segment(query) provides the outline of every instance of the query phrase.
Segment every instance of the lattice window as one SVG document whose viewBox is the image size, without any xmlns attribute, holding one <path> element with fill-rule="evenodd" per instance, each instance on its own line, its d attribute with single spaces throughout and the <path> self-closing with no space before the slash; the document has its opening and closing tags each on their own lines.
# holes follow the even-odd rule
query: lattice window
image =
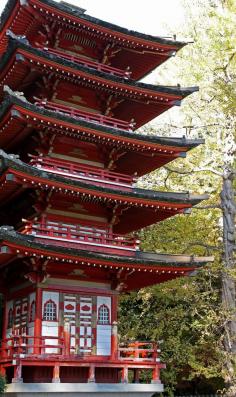
<svg viewBox="0 0 236 397">
<path fill-rule="evenodd" d="M 36 308 L 36 304 L 35 300 L 33 300 L 30 307 L 30 311 L 29 322 L 33 322 L 35 319 Z"/>
<path fill-rule="evenodd" d="M 11 307 L 8 312 L 8 323 L 7 328 L 12 328 L 13 324 L 13 310 Z"/>
<path fill-rule="evenodd" d="M 98 323 L 101 324 L 110 324 L 110 317 L 109 308 L 104 304 L 100 306 L 98 310 Z"/>
<path fill-rule="evenodd" d="M 55 302 L 50 299 L 46 303 L 45 301 L 43 315 L 43 320 L 48 321 L 57 321 L 57 307 Z"/>
</svg>

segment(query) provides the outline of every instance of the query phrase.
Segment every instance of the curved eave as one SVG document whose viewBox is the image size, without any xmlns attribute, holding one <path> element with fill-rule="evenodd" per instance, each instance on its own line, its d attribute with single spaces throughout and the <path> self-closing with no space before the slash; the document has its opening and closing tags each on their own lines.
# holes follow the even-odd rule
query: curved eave
<svg viewBox="0 0 236 397">
<path fill-rule="evenodd" d="M 186 275 L 209 262 L 213 262 L 213 257 L 198 257 L 183 255 L 154 254 L 152 259 L 145 257 L 145 253 L 142 253 L 142 258 L 136 257 L 127 257 L 75 249 L 36 242 L 34 237 L 21 235 L 8 227 L 0 227 L 0 267 L 5 264 L 7 259 L 8 266 L 11 266 L 11 262 L 15 260 L 17 256 L 24 257 L 39 257 L 58 262 L 58 270 L 60 267 L 60 262 L 64 262 L 63 267 L 67 263 L 76 268 L 83 268 L 89 271 L 88 267 L 92 268 L 96 267 L 107 273 L 112 271 L 113 276 L 122 270 L 126 285 L 126 290 L 131 290 L 158 283 Z"/>
<path fill-rule="evenodd" d="M 95 134 L 97 137 L 101 136 L 110 140 L 114 138 L 114 144 L 122 139 L 124 140 L 123 143 L 127 142 L 136 147 L 136 149 L 140 148 L 147 149 L 149 153 L 154 153 L 159 150 L 159 155 L 161 155 L 161 149 L 163 149 L 163 154 L 168 155 L 174 155 L 178 156 L 180 153 L 185 152 L 204 143 L 204 139 L 187 139 L 184 137 L 171 137 L 153 136 L 129 132 L 106 126 L 73 118 L 67 115 L 63 115 L 62 113 L 48 110 L 39 107 L 18 96 L 12 92 L 13 93 L 7 95 L 1 106 L 0 115 L 0 131 L 3 126 L 7 116 L 7 112 L 10 112 L 8 118 L 12 116 L 21 120 L 23 117 L 29 116 L 31 122 L 33 122 L 32 118 L 37 118 L 37 122 L 44 119 L 46 123 L 57 124 L 58 129 L 62 125 L 66 128 L 76 130 L 81 131 L 81 127 L 84 127 L 83 132 Z M 128 146 L 126 150 L 132 150 Z"/>
<path fill-rule="evenodd" d="M 8 47 L 0 63 L 0 71 L 2 72 L 8 65 L 12 55 L 16 52 L 22 54 L 23 57 L 35 57 L 42 60 L 42 62 L 47 62 L 53 69 L 59 66 L 62 70 L 64 66 L 68 78 L 77 72 L 77 76 L 87 79 L 93 79 L 94 87 L 99 81 L 99 85 L 103 84 L 109 87 L 116 85 L 118 93 L 124 90 L 135 92 L 140 95 L 152 97 L 153 101 L 158 100 L 164 96 L 172 102 L 171 106 L 178 104 L 177 102 L 194 92 L 198 91 L 198 87 L 187 87 L 183 88 L 176 86 L 169 86 L 155 85 L 138 82 L 134 80 L 128 80 L 106 73 L 102 72 L 83 66 L 81 66 L 74 62 L 69 61 L 46 51 L 39 50 L 25 43 L 25 39 L 16 39 L 10 38 Z"/>
<path fill-rule="evenodd" d="M 188 193 L 175 193 L 152 191 L 143 189 L 133 188 L 130 192 L 118 190 L 101 186 L 97 186 L 90 183 L 86 183 L 60 176 L 55 175 L 24 163 L 10 155 L 8 155 L 2 151 L 0 151 L 1 166 L 0 170 L 2 175 L 12 174 L 13 178 L 8 179 L 13 181 L 18 178 L 26 184 L 29 183 L 29 187 L 33 180 L 36 187 L 45 184 L 48 188 L 53 186 L 60 191 L 73 191 L 76 195 L 81 193 L 87 195 L 92 195 L 107 200 L 125 202 L 153 207 L 160 206 L 173 208 L 174 211 L 178 210 L 182 211 L 186 208 L 189 208 L 208 198 L 208 195 L 192 195 Z"/>
<path fill-rule="evenodd" d="M 131 42 L 138 45 L 147 45 L 154 48 L 163 47 L 168 49 L 177 51 L 187 44 L 186 42 L 172 40 L 161 37 L 149 35 L 124 28 L 88 15 L 82 12 L 78 8 L 60 3 L 49 0 L 28 0 L 28 3 L 32 6 L 36 5 L 46 10 L 50 13 L 50 11 L 55 13 L 57 17 L 64 17 L 69 24 L 74 27 L 75 23 L 78 24 L 84 23 L 87 27 L 94 28 L 100 31 L 102 35 L 107 33 L 108 34 L 120 38 L 122 45 L 122 40 Z M 12 16 L 13 21 L 20 3 L 16 0 L 8 0 L 8 1 L 1 16 L 0 28 L 3 32 L 10 28 L 12 24 L 9 20 Z M 23 25 L 21 35 L 25 34 L 27 27 Z"/>
</svg>

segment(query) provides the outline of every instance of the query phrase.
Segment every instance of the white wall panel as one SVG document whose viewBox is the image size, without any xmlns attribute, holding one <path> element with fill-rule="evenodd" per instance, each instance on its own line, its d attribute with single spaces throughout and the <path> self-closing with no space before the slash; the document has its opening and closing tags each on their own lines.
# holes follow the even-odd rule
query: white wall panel
<svg viewBox="0 0 236 397">
<path fill-rule="evenodd" d="M 58 292 L 44 291 L 43 290 L 42 303 L 42 317 L 43 315 L 44 305 L 47 301 L 51 300 L 54 301 L 57 307 L 57 317 L 58 319 L 59 303 L 59 294 Z"/>
<path fill-rule="evenodd" d="M 111 325 L 103 325 L 97 324 L 97 355 L 110 355 L 111 353 Z M 98 296 L 97 299 L 97 317 L 98 319 L 98 314 L 99 308 L 101 305 L 105 305 L 109 308 L 110 320 L 111 323 L 111 297 L 102 296 Z"/>
<path fill-rule="evenodd" d="M 42 336 L 51 336 L 58 337 L 58 321 L 47 321 L 42 321 Z M 42 317 L 43 315 L 44 305 L 47 301 L 52 300 L 56 305 L 56 312 L 57 320 L 58 320 L 59 310 L 59 292 L 43 291 L 42 302 Z M 45 344 L 48 345 L 58 345 L 58 339 L 52 339 L 48 338 L 46 339 L 45 340 Z M 56 348 L 46 348 L 44 353 L 58 353 L 58 349 Z"/>
<path fill-rule="evenodd" d="M 97 325 L 97 355 L 110 355 L 111 353 L 111 326 L 109 325 Z"/>
</svg>

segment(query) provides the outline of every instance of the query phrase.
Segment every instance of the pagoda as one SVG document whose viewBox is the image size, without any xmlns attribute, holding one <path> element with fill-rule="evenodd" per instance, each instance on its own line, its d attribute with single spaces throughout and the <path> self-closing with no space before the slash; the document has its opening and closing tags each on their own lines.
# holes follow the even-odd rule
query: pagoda
<svg viewBox="0 0 236 397">
<path fill-rule="evenodd" d="M 187 275 L 213 258 L 161 254 L 140 251 L 135 231 L 178 214 L 184 214 L 207 196 L 185 193 L 169 193 L 142 189 L 136 186 L 137 178 L 187 154 L 189 150 L 203 143 L 201 139 L 149 136 L 134 131 L 180 102 L 197 89 L 145 84 L 139 80 L 182 48 L 185 43 L 130 31 L 87 15 L 84 10 L 64 2 L 57 3 L 51 0 L 9 0 L 2 15 L 0 38 L 0 94 L 1 98 L 0 121 L 0 289 L 4 302 L 0 356 L 1 373 L 6 375 L 8 385 L 6 393 L 12 396 L 42 396 L 51 393 L 60 396 L 149 396 L 163 390 L 159 372 L 165 365 L 160 362 L 158 342 L 140 341 L 121 341 L 117 328 L 117 305 L 120 294 Z M 152 374 L 150 383 L 139 382 L 147 372 Z"/>
</svg>

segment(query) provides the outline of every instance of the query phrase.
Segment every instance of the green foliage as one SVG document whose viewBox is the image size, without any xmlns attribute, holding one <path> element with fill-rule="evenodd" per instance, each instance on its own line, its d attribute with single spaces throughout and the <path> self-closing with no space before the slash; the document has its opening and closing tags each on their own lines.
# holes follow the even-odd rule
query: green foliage
<svg viewBox="0 0 236 397">
<path fill-rule="evenodd" d="M 198 272 L 196 276 L 176 280 L 131 294 L 122 298 L 120 309 L 120 328 L 122 336 L 128 339 L 153 340 L 163 340 L 161 358 L 167 365 L 167 369 L 162 372 L 162 379 L 170 396 L 175 387 L 185 387 L 189 380 L 195 385 L 195 391 L 215 392 L 224 387 L 224 381 L 227 377 L 225 366 L 226 357 L 222 345 L 223 327 L 226 315 L 222 309 L 221 300 L 222 215 L 219 205 L 219 195 L 222 183 L 220 175 L 225 167 L 235 166 L 236 139 L 236 106 L 236 47 L 235 43 L 236 29 L 235 19 L 236 5 L 235 1 L 227 0 L 223 1 L 185 0 L 187 16 L 186 31 L 181 33 L 195 41 L 193 44 L 185 47 L 176 58 L 158 69 L 158 83 L 176 84 L 176 78 L 183 86 L 198 85 L 201 90 L 184 101 L 181 115 L 174 111 L 158 119 L 158 128 L 146 127 L 145 132 L 152 135 L 158 131 L 158 135 L 185 135 L 189 138 L 203 137 L 206 143 L 189 153 L 186 159 L 178 159 L 167 166 L 140 179 L 139 186 L 156 190 L 189 191 L 193 193 L 210 193 L 210 199 L 198 205 L 201 209 L 193 209 L 192 215 L 180 215 L 141 231 L 142 249 L 148 251 L 205 255 L 215 255 L 215 263 Z M 201 389 L 196 387 L 197 382 L 205 386 Z M 233 268 L 232 275 L 236 275 Z"/>
<path fill-rule="evenodd" d="M 160 345 L 162 351 L 161 356 L 162 361 L 167 363 L 167 370 L 162 371 L 162 381 L 171 389 L 181 380 L 190 380 L 203 377 L 208 378 L 218 378 L 221 371 L 222 362 L 221 343 L 221 317 L 217 307 L 219 308 L 219 291 L 217 270 L 211 271 L 205 268 L 197 276 L 186 279 L 180 279 L 137 292 L 122 298 L 120 308 L 121 331 L 123 336 L 128 339 L 153 340 L 163 341 Z M 129 322 L 127 322 L 127 313 L 129 313 Z"/>
</svg>

